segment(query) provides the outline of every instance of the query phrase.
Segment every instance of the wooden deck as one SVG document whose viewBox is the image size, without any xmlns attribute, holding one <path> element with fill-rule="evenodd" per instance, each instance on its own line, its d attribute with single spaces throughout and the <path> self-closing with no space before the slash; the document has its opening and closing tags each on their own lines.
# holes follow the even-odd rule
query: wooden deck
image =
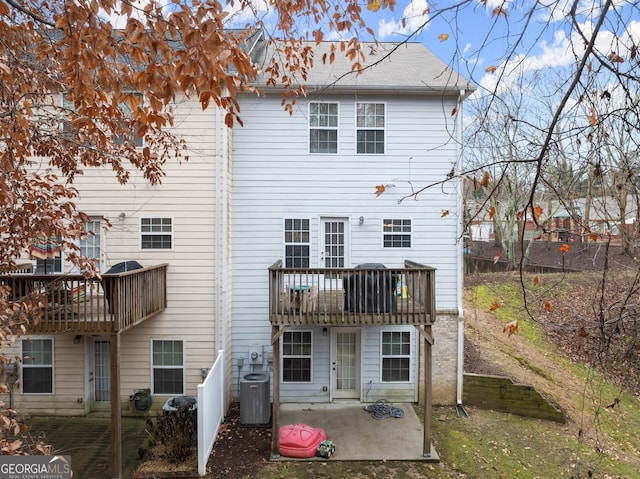
<svg viewBox="0 0 640 479">
<path fill-rule="evenodd" d="M 304 269 L 282 268 L 279 261 L 270 268 L 270 323 L 275 326 L 303 325 L 350 326 L 383 325 L 430 325 L 435 319 L 435 272 L 433 268 L 406 261 L 405 268 L 394 269 L 362 268 L 340 269 Z"/>
<path fill-rule="evenodd" d="M 85 277 L 81 275 L 37 275 L 26 272 L 0 276 L 0 284 L 10 286 L 16 307 L 16 314 L 30 310 L 30 321 L 29 332 L 35 334 L 58 334 L 65 333 L 88 334 L 114 334 L 125 331 L 166 309 L 166 276 L 167 264 L 159 265 L 116 274 L 104 274 L 101 279 Z"/>
</svg>

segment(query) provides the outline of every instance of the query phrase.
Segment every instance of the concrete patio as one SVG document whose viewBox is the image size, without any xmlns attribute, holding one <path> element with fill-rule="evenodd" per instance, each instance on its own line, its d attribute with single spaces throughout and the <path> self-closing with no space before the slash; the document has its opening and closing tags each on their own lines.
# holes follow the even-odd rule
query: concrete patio
<svg viewBox="0 0 640 479">
<path fill-rule="evenodd" d="M 364 460 L 376 461 L 381 460 L 420 461 L 437 462 L 439 457 L 431 444 L 431 455 L 423 456 L 423 426 L 411 403 L 400 403 L 391 405 L 403 410 L 405 416 L 375 419 L 371 413 L 365 410 L 365 404 L 358 402 L 336 402 L 332 403 L 280 404 L 280 425 L 301 424 L 322 428 L 327 436 L 327 440 L 335 442 L 336 450 L 329 460 L 357 461 Z M 316 460 L 327 461 L 323 458 L 315 458 L 299 459 L 281 456 L 273 459 L 286 461 L 297 460 Z"/>
</svg>

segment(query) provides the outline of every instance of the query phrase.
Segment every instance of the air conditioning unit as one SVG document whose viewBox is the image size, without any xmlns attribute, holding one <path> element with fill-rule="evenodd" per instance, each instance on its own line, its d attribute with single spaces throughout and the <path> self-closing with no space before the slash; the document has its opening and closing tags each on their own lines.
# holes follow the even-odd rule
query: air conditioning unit
<svg viewBox="0 0 640 479">
<path fill-rule="evenodd" d="M 266 424 L 270 422 L 271 415 L 270 392 L 270 377 L 269 373 L 250 373 L 244 375 L 240 381 L 240 424 Z"/>
</svg>

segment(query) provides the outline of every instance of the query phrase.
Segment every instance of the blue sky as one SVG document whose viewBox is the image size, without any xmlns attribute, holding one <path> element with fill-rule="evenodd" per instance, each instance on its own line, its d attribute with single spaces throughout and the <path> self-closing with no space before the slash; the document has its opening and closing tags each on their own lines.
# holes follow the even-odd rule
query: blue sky
<svg viewBox="0 0 640 479">
<path fill-rule="evenodd" d="M 568 12 L 575 2 L 579 28 L 586 34 L 590 33 L 601 12 L 604 0 L 549 0 L 543 3 L 533 0 L 468 0 L 428 2 L 424 0 L 398 0 L 393 12 L 383 8 L 375 12 L 366 9 L 368 0 L 361 0 L 366 22 L 374 31 L 378 41 L 400 41 L 408 38 L 423 43 L 440 58 L 478 85 L 492 91 L 495 87 L 498 77 L 507 88 L 511 78 L 529 71 L 568 66 L 576 62 L 574 52 L 580 52 L 583 40 L 568 19 Z M 640 45 L 640 8 L 633 1 L 613 0 L 613 7 L 602 27 L 596 47 L 606 54 L 614 50 L 628 61 L 630 44 Z M 268 0 L 244 0 L 252 5 L 253 11 L 268 23 L 272 15 L 269 11 Z M 236 11 L 229 26 L 241 27 L 252 21 L 249 9 L 245 9 L 245 16 Z M 300 34 L 314 30 L 316 25 L 298 25 Z M 327 0 L 329 5 L 340 5 L 341 0 Z M 485 72 L 491 65 L 497 69 L 495 73 Z M 327 33 L 324 39 L 333 40 L 338 39 Z M 504 13 L 495 14 L 496 8 L 501 8 Z M 360 37 L 369 41 L 366 34 Z M 442 41 L 442 34 L 449 36 Z"/>
<path fill-rule="evenodd" d="M 497 0 L 458 2 L 439 2 L 426 16 L 427 0 L 399 0 L 394 12 L 380 10 L 367 15 L 380 41 L 399 41 L 413 32 L 428 19 L 427 26 L 411 37 L 411 41 L 420 41 L 440 58 L 477 83 L 489 89 L 494 88 L 498 74 L 485 72 L 488 67 L 495 66 L 499 74 L 503 67 L 508 76 L 503 77 L 508 85 L 510 75 L 528 71 L 567 66 L 575 63 L 575 52 L 581 53 L 584 40 L 568 20 L 568 13 L 574 0 L 549 0 L 544 8 L 530 0 L 516 2 Z M 616 50 L 629 64 L 630 44 L 640 45 L 640 15 L 638 7 L 630 2 L 617 0 L 602 26 L 596 48 L 606 54 Z M 580 0 L 577 5 L 576 12 L 580 30 L 589 35 L 602 10 L 602 1 Z M 453 4 L 461 5 L 459 9 L 446 11 Z M 494 14 L 496 8 L 502 8 L 506 14 Z M 448 39 L 441 41 L 441 34 L 448 34 Z M 536 5 L 532 15 L 531 8 Z M 405 17 L 404 25 L 400 20 Z"/>
</svg>

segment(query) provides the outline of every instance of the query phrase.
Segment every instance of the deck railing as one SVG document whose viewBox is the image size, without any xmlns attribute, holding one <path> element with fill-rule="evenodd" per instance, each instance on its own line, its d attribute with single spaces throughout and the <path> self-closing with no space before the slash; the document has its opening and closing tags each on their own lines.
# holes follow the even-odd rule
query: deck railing
<svg viewBox="0 0 640 479">
<path fill-rule="evenodd" d="M 18 306 L 18 310 L 30 311 L 31 320 L 28 332 L 36 334 L 73 333 L 82 334 L 108 334 L 122 332 L 166 309 L 167 291 L 166 281 L 167 263 L 126 272 L 114 274 L 103 274 L 101 279 L 95 278 L 87 278 L 82 275 L 31 274 L 26 270 L 0 276 L 0 284 L 11 287 L 11 298 Z"/>
<path fill-rule="evenodd" d="M 435 319 L 435 269 L 407 260 L 404 268 L 384 268 L 373 265 L 364 265 L 354 268 L 283 268 L 280 260 L 269 268 L 270 282 L 269 301 L 270 321 L 272 325 L 316 325 L 339 326 L 368 325 L 430 325 Z"/>
</svg>

